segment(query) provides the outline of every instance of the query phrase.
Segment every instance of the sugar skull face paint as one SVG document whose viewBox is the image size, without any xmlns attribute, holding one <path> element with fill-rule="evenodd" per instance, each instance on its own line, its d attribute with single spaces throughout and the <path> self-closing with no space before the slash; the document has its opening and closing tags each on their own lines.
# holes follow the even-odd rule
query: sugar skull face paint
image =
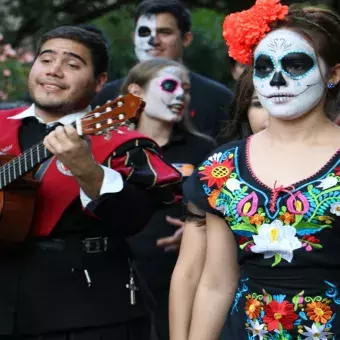
<svg viewBox="0 0 340 340">
<path fill-rule="evenodd" d="M 156 35 L 156 16 L 154 15 L 147 16 L 143 15 L 138 20 L 136 25 L 135 34 L 135 41 L 134 39 L 135 47 L 135 53 L 138 59 L 141 61 L 152 59 L 154 57 L 149 53 L 154 47 L 154 43 Z"/>
<path fill-rule="evenodd" d="M 254 85 L 260 101 L 262 105 L 272 116 L 283 119 L 293 119 L 301 116 L 311 110 L 320 102 L 324 95 L 326 88 L 324 80 L 327 76 L 328 70 L 325 63 L 320 57 L 318 60 L 313 48 L 300 34 L 287 29 L 278 29 L 268 34 L 259 44 L 254 51 L 255 55 L 254 60 Z"/>
<path fill-rule="evenodd" d="M 190 99 L 189 90 L 190 84 L 188 76 L 180 67 L 166 67 L 158 72 L 155 78 L 151 79 L 145 92 L 144 99 L 146 101 L 145 114 L 156 119 L 169 122 L 177 122 L 181 120 L 185 111 L 189 104 Z"/>
</svg>

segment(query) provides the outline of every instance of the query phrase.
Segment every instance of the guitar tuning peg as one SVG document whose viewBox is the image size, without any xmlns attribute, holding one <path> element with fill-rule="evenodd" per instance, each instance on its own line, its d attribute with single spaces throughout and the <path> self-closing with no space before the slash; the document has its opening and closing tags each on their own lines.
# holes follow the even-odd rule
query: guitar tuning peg
<svg viewBox="0 0 340 340">
<path fill-rule="evenodd" d="M 125 117 L 125 115 L 123 114 L 119 114 L 118 117 L 119 120 L 123 120 Z"/>
<path fill-rule="evenodd" d="M 99 112 L 97 112 L 94 114 L 95 118 L 96 118 L 100 117 L 101 113 Z"/>
<path fill-rule="evenodd" d="M 117 97 L 120 98 L 124 96 L 121 94 Z"/>
<path fill-rule="evenodd" d="M 94 108 L 96 109 L 100 107 L 100 105 L 98 105 Z"/>
<path fill-rule="evenodd" d="M 108 112 L 112 111 L 112 108 L 111 107 L 107 107 L 106 110 L 106 112 Z"/>
<path fill-rule="evenodd" d="M 120 107 L 124 106 L 123 105 L 123 102 L 119 101 L 118 103 L 117 101 L 117 106 Z"/>
<path fill-rule="evenodd" d="M 129 124 L 127 129 L 130 131 L 135 130 L 136 129 L 136 125 L 133 123 L 131 123 Z"/>
<path fill-rule="evenodd" d="M 106 140 L 110 140 L 112 137 L 112 135 L 109 131 L 104 134 L 104 139 Z"/>
</svg>

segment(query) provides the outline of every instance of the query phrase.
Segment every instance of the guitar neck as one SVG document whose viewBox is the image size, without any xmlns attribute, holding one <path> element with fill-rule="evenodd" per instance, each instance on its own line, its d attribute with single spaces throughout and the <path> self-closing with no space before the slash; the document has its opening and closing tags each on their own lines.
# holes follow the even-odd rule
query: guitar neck
<svg viewBox="0 0 340 340">
<path fill-rule="evenodd" d="M 0 189 L 4 188 L 8 185 L 24 175 L 35 167 L 43 162 L 52 156 L 52 155 L 44 146 L 42 141 L 26 150 L 23 154 L 12 159 L 11 161 L 0 167 Z"/>
</svg>

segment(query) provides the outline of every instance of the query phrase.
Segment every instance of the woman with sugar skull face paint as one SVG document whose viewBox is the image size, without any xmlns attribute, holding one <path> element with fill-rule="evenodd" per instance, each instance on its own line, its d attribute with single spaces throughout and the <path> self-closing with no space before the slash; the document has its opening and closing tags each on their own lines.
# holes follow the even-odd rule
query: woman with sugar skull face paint
<svg viewBox="0 0 340 340">
<path fill-rule="evenodd" d="M 254 65 L 253 80 L 256 93 L 262 105 L 269 113 L 268 127 L 247 139 L 223 145 L 206 158 L 184 185 L 184 194 L 189 203 L 189 216 L 194 216 L 198 227 L 204 225 L 207 230 L 207 246 L 204 264 L 195 296 L 190 327 L 183 339 L 216 340 L 227 317 L 226 339 L 275 339 L 320 340 L 340 338 L 340 257 L 335 255 L 340 246 L 340 131 L 329 119 L 338 103 L 340 86 L 340 19 L 334 12 L 314 7 L 283 6 L 276 0 L 257 0 L 255 5 L 249 10 L 227 16 L 223 26 L 223 34 L 232 57 L 239 62 Z"/>
<path fill-rule="evenodd" d="M 164 158 L 180 171 L 184 181 L 199 163 L 216 146 L 211 138 L 196 132 L 191 125 L 187 110 L 190 101 L 189 92 L 190 84 L 187 70 L 180 64 L 172 60 L 160 58 L 155 58 L 137 64 L 129 73 L 122 88 L 123 95 L 130 92 L 140 96 L 145 100 L 146 105 L 137 125 L 138 131 L 153 138 L 162 148 Z M 183 223 L 180 219 L 185 213 L 184 208 L 180 203 L 176 204 L 168 204 L 167 207 L 156 213 L 141 233 L 130 239 L 130 245 L 135 255 L 137 267 L 146 281 L 157 303 L 153 312 L 153 324 L 159 340 L 169 339 L 168 320 L 168 296 L 170 276 L 177 260 L 177 253 L 182 237 Z M 181 183 L 178 183 L 178 193 L 181 194 Z"/>
</svg>

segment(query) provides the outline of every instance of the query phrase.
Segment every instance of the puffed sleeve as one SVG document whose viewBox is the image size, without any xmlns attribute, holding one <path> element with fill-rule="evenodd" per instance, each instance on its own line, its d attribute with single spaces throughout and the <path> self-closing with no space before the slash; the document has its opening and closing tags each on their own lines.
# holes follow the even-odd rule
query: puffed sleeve
<svg viewBox="0 0 340 340">
<path fill-rule="evenodd" d="M 131 140 L 117 148 L 107 160 L 104 165 L 118 172 L 123 177 L 123 186 L 122 190 L 112 193 L 106 193 L 87 204 L 86 211 L 115 228 L 117 232 L 125 237 L 128 237 L 138 232 L 145 227 L 147 223 L 156 210 L 160 209 L 166 204 L 180 202 L 182 198 L 179 194 L 179 187 L 181 180 L 181 174 L 167 162 L 164 159 L 157 144 L 145 138 Z"/>
</svg>

